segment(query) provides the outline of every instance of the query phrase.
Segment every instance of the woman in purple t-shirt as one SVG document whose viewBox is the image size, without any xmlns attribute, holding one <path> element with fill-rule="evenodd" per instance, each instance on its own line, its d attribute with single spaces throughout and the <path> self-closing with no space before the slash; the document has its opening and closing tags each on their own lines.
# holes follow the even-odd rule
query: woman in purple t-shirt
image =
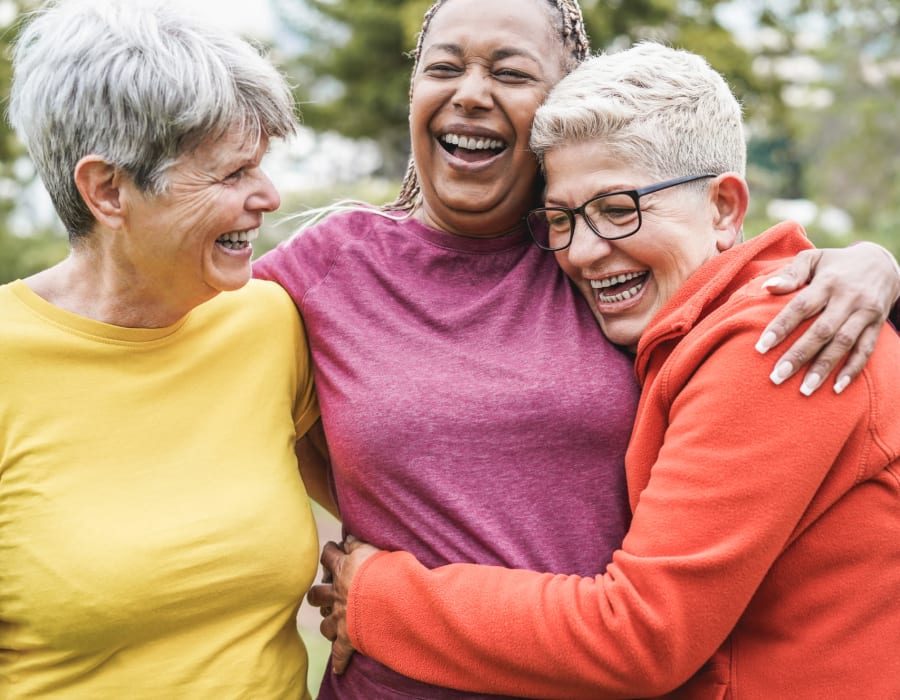
<svg viewBox="0 0 900 700">
<path fill-rule="evenodd" d="M 605 341 L 584 301 L 575 293 L 551 256 L 531 245 L 521 217 L 537 202 L 542 182 L 527 143 L 534 112 L 552 86 L 589 53 L 578 6 L 568 0 L 440 0 L 428 11 L 416 51 L 410 121 L 414 159 L 398 201 L 384 208 L 353 206 L 307 229 L 257 261 L 255 274 L 281 283 L 295 300 L 308 332 L 331 463 L 330 485 L 346 531 L 386 549 L 406 549 L 430 567 L 463 561 L 588 575 L 603 569 L 629 525 L 622 461 L 638 397 L 629 358 Z M 360 655 L 343 675 L 326 673 L 321 698 L 478 697 L 421 684 Z M 900 288 L 888 254 L 864 246 L 842 255 L 883 270 L 888 288 Z M 889 304 L 880 312 L 850 320 L 847 331 L 884 320 Z M 845 299 L 831 305 L 825 323 L 843 325 L 840 308 L 860 304 Z M 796 351 L 805 363 L 821 344 L 812 333 Z M 794 326 L 801 317 L 793 306 L 779 326 Z M 819 308 L 829 291 L 819 288 L 808 295 Z M 312 493 L 327 493 L 315 475 L 307 475 Z M 792 273 L 805 276 L 808 260 L 797 263 Z M 836 363 L 834 343 L 821 357 Z"/>
</svg>

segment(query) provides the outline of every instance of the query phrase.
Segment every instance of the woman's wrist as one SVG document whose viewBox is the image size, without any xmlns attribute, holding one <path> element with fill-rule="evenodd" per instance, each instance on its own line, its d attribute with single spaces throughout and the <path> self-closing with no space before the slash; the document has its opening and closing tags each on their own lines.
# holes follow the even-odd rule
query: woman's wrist
<svg viewBox="0 0 900 700">
<path fill-rule="evenodd" d="M 869 241 L 858 241 L 850 245 L 866 245 L 873 246 L 888 258 L 895 271 L 897 278 L 898 289 L 900 289 L 900 264 L 892 252 L 882 245 Z M 900 292 L 895 298 L 894 304 L 888 316 L 888 320 L 900 331 Z"/>
</svg>

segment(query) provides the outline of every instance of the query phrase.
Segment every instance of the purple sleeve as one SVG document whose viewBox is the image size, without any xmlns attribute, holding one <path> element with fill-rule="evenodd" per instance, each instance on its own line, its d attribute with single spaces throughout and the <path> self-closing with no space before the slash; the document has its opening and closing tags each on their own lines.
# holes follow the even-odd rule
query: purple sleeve
<svg viewBox="0 0 900 700">
<path fill-rule="evenodd" d="M 332 225 L 331 221 L 325 221 L 291 237 L 255 260 L 252 268 L 254 277 L 276 282 L 286 290 L 301 311 L 303 298 L 310 289 L 320 282 L 326 273 L 335 252 L 329 230 Z"/>
<path fill-rule="evenodd" d="M 292 240 L 283 243 L 266 253 L 253 263 L 253 276 L 257 278 L 276 282 L 286 290 L 298 306 L 305 290 L 300 278 L 296 273 L 301 267 L 298 253 Z"/>
<path fill-rule="evenodd" d="M 283 254 L 278 248 L 266 252 L 259 258 L 253 262 L 252 266 L 253 278 L 268 280 L 278 282 L 278 261 Z"/>
</svg>

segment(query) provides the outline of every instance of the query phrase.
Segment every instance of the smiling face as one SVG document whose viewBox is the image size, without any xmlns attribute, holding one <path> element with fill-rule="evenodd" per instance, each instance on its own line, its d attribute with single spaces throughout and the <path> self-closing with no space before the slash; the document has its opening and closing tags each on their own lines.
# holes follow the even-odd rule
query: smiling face
<svg viewBox="0 0 900 700">
<path fill-rule="evenodd" d="M 277 209 L 280 204 L 279 194 L 259 166 L 269 141 L 264 137 L 259 140 L 246 138 L 243 134 L 230 132 L 220 139 L 202 144 L 168 171 L 166 191 L 160 196 L 140 192 L 132 185 L 126 185 L 125 192 L 128 199 L 128 214 L 123 251 L 138 278 L 155 290 L 192 307 L 221 292 L 241 288 L 251 277 L 252 241 L 257 237 L 263 214 Z"/>
<path fill-rule="evenodd" d="M 526 211 L 534 204 L 538 168 L 528 145 L 533 114 L 550 89 L 564 74 L 565 51 L 543 0 L 450 0 L 436 13 L 424 39 L 417 72 L 414 77 L 410 121 L 412 145 L 424 202 L 420 217 L 429 225 L 451 232 L 474 236 L 495 236 L 517 225 Z"/>
<path fill-rule="evenodd" d="M 609 241 L 600 238 L 589 229 L 581 216 L 577 216 L 573 241 L 569 247 L 556 253 L 558 262 L 588 301 L 605 335 L 613 342 L 633 350 L 653 317 L 699 267 L 719 252 L 731 247 L 737 239 L 741 224 L 723 217 L 722 204 L 717 198 L 721 177 L 648 194 L 640 198 L 642 221 L 641 229 L 631 237 Z M 600 143 L 576 143 L 557 147 L 547 152 L 544 157 L 548 185 L 545 200 L 547 206 L 578 207 L 588 199 L 604 192 L 633 189 L 652 184 L 658 180 L 641 169 L 626 167 Z"/>
</svg>

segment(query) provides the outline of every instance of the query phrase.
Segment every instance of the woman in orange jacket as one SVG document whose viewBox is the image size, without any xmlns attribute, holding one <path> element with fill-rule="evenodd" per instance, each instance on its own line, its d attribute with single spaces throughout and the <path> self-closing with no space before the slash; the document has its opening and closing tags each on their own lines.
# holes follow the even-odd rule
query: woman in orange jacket
<svg viewBox="0 0 900 700">
<path fill-rule="evenodd" d="M 644 43 L 626 52 L 593 58 L 560 83 L 536 116 L 531 139 L 547 174 L 546 206 L 528 217 L 537 244 L 555 251 L 560 264 L 589 302 L 609 339 L 632 350 L 643 395 L 625 463 L 633 518 L 629 532 L 605 572 L 591 579 L 456 563 L 430 571 L 405 553 L 376 552 L 359 542 L 346 545 L 349 557 L 330 547 L 323 559 L 335 575 L 332 615 L 322 623 L 325 632 L 409 675 L 456 688 L 529 697 L 598 699 L 646 697 L 796 699 L 900 697 L 900 607 L 895 604 L 900 582 L 900 338 L 882 332 L 870 361 L 855 383 L 808 398 L 795 378 L 780 388 L 758 380 L 766 361 L 741 350 L 759 333 L 774 310 L 764 284 L 795 252 L 810 247 L 798 225 L 786 222 L 737 248 L 749 196 L 744 178 L 745 148 L 739 106 L 721 77 L 696 55 Z M 318 588 L 312 597 L 323 602 L 326 590 Z"/>
</svg>

